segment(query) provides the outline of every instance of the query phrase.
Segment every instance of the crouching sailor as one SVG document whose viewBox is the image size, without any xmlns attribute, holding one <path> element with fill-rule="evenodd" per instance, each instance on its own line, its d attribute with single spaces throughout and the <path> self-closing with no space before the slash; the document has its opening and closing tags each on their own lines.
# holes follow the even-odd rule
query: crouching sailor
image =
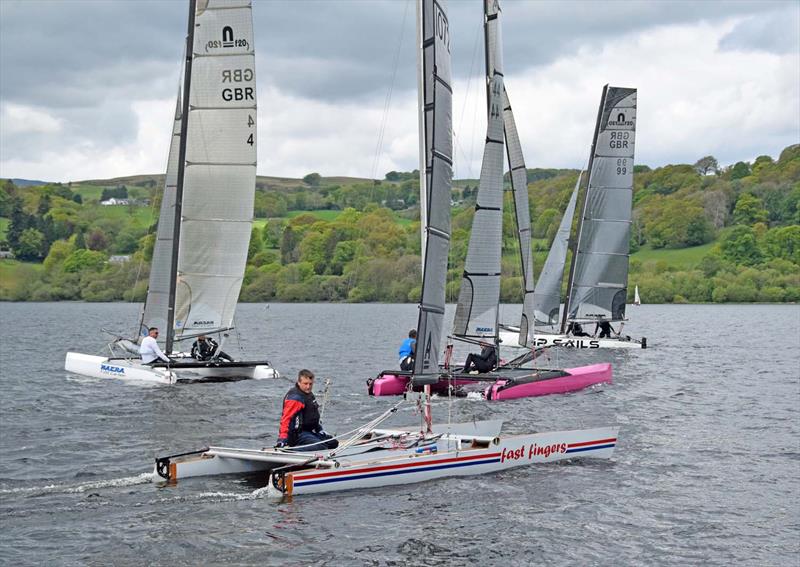
<svg viewBox="0 0 800 567">
<path fill-rule="evenodd" d="M 280 420 L 279 433 L 276 448 L 295 447 L 299 451 L 317 451 L 336 448 L 339 443 L 322 429 L 318 404 L 312 391 L 314 379 L 314 375 L 310 370 L 304 369 L 299 372 L 296 384 L 290 389 L 284 398 L 282 415 Z"/>
<path fill-rule="evenodd" d="M 141 342 L 139 351 L 142 363 L 146 365 L 151 365 L 155 363 L 162 362 L 168 363 L 172 361 L 161 350 L 157 342 L 157 338 L 159 334 L 158 328 L 154 327 L 150 327 L 148 331 L 148 336 L 144 337 Z"/>
</svg>

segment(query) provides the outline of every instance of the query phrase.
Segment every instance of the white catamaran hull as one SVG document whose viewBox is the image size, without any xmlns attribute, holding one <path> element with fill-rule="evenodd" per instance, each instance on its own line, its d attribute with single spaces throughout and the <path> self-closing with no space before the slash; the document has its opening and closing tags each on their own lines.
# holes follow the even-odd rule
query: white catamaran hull
<svg viewBox="0 0 800 567">
<path fill-rule="evenodd" d="M 244 366 L 235 366 L 224 363 L 217 365 L 188 368 L 161 368 L 144 365 L 136 359 L 112 358 L 73 352 L 68 352 L 65 361 L 65 370 L 80 375 L 97 378 L 116 378 L 126 380 L 165 384 L 171 384 L 183 380 L 217 380 L 229 378 L 269 379 L 279 377 L 278 372 L 270 366 L 264 364 Z"/>
<path fill-rule="evenodd" d="M 567 335 L 547 334 L 535 334 L 531 346 L 536 348 L 555 347 L 560 347 L 580 349 L 632 349 L 647 348 L 646 337 L 639 340 L 631 338 L 627 339 L 617 338 L 576 337 Z M 519 346 L 519 333 L 514 331 L 501 331 L 499 334 L 502 347 L 527 348 Z"/>
<path fill-rule="evenodd" d="M 267 449 L 260 450 L 213 447 L 189 454 L 157 459 L 157 475 L 171 481 L 187 477 L 273 470 L 270 474 L 270 492 L 276 496 L 305 494 L 416 483 L 441 478 L 489 473 L 523 465 L 540 464 L 575 458 L 611 458 L 616 444 L 618 427 L 604 427 L 594 429 L 541 433 L 506 437 L 451 434 L 436 435 L 429 443 L 420 437 L 421 442 L 401 447 L 395 442 L 385 442 L 382 447 L 368 440 L 349 448 L 341 454 L 319 453 L 297 453 Z M 372 433 L 380 438 L 389 435 L 415 435 L 406 431 L 377 430 Z"/>
</svg>

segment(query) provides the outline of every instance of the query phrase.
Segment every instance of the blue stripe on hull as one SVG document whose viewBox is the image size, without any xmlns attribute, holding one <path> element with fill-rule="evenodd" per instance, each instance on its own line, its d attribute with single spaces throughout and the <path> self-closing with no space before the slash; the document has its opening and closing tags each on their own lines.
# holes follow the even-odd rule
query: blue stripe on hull
<svg viewBox="0 0 800 567">
<path fill-rule="evenodd" d="M 568 449 L 565 453 L 573 453 L 589 451 L 611 448 L 615 447 L 615 443 L 599 445 L 596 446 Z"/>
<path fill-rule="evenodd" d="M 410 474 L 445 469 L 469 466 L 482 464 L 501 463 L 500 458 L 494 458 L 494 459 L 456 463 L 434 466 L 424 466 L 419 468 L 395 470 L 386 471 L 364 474 L 360 475 L 335 478 L 314 480 L 296 480 L 293 486 L 300 487 L 344 481 L 348 481 L 404 474 Z"/>
</svg>

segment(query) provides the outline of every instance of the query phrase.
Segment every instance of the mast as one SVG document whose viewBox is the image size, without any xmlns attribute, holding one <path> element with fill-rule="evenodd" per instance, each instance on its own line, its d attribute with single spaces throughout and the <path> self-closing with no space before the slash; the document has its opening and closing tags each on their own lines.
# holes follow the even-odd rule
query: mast
<svg viewBox="0 0 800 567">
<path fill-rule="evenodd" d="M 572 295 L 578 247 L 580 240 L 583 223 L 588 203 L 588 193 L 592 178 L 593 172 L 593 165 L 600 126 L 605 106 L 608 89 L 608 83 L 603 88 L 591 149 L 588 167 L 588 178 L 585 191 L 583 195 L 582 212 L 578 219 L 578 224 L 576 230 L 576 237 L 571 246 L 572 256 L 571 260 L 567 286 L 567 292 L 564 311 L 562 317 L 560 333 L 565 334 Z"/>
<path fill-rule="evenodd" d="M 450 205 L 452 178 L 452 97 L 450 65 L 450 30 L 444 3 L 440 0 L 419 0 L 421 16 L 418 20 L 421 29 L 419 46 L 422 52 L 420 73 L 422 125 L 420 136 L 425 149 L 420 169 L 425 171 L 426 216 L 422 218 L 425 231 L 423 256 L 424 260 L 423 274 L 417 331 L 418 335 L 413 380 L 416 385 L 423 385 L 439 382 L 439 350 L 444 318 L 447 268 L 450 239 Z"/>
<path fill-rule="evenodd" d="M 185 173 L 186 144 L 188 127 L 188 119 L 190 102 L 189 98 L 191 82 L 196 5 L 196 0 L 190 0 L 185 67 L 184 72 L 184 86 L 182 115 L 177 182 L 175 197 L 175 211 L 174 218 L 172 259 L 170 277 L 170 290 L 166 334 L 166 346 L 165 351 L 168 356 L 172 352 L 174 340 L 175 304 L 177 284 L 180 233 L 183 189 Z"/>
<path fill-rule="evenodd" d="M 420 216 L 421 246 L 421 273 L 424 273 L 427 236 L 428 213 L 427 184 L 427 155 L 425 135 L 425 95 L 424 68 L 424 49 L 419 48 L 417 53 L 418 81 L 418 131 L 422 134 L 418 137 L 419 145 L 419 174 Z M 422 46 L 424 33 L 423 28 L 423 4 L 419 0 L 416 4 L 416 13 L 417 19 L 416 24 L 417 46 Z"/>
</svg>

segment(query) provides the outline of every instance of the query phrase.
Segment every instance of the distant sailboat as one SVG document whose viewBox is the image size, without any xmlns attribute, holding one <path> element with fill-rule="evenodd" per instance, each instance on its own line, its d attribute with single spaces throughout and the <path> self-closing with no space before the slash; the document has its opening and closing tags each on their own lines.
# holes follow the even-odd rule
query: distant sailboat
<svg viewBox="0 0 800 567">
<path fill-rule="evenodd" d="M 170 383 L 182 379 L 270 378 L 278 375 L 266 360 L 228 362 L 215 358 L 197 362 L 177 346 L 201 335 L 218 335 L 221 350 L 226 332 L 234 328 L 234 315 L 245 269 L 252 223 L 256 168 L 256 98 L 254 45 L 251 0 L 191 0 L 184 77 L 176 108 L 163 197 L 154 248 L 147 296 L 136 334 L 146 336 L 148 327 L 158 327 L 163 333 L 162 350 L 174 359 L 172 363 L 140 364 L 136 339 L 119 339 L 109 345 L 113 355 L 106 357 L 70 352 L 66 356 L 65 369 L 83 375 Z"/>
<path fill-rule="evenodd" d="M 632 212 L 633 177 L 637 93 L 635 89 L 604 86 L 601 99 L 588 169 L 589 177 L 584 191 L 582 212 L 578 219 L 577 237 L 572 244 L 572 260 L 570 266 L 566 300 L 559 325 L 560 290 L 574 213 L 579 196 L 581 181 L 579 177 L 537 285 L 534 313 L 537 325 L 560 326 L 556 333 L 536 332 L 534 343 L 537 347 L 555 346 L 577 348 L 646 348 L 646 339 L 635 340 L 617 331 L 618 335 L 607 338 L 594 337 L 581 328 L 583 324 L 606 324 L 625 321 L 629 254 L 629 237 Z M 517 330 L 510 328 L 500 335 L 505 343 L 514 343 Z"/>
<path fill-rule="evenodd" d="M 639 293 L 638 284 L 635 288 L 634 296 L 634 300 L 633 304 L 638 306 L 641 305 L 641 301 Z"/>
</svg>

